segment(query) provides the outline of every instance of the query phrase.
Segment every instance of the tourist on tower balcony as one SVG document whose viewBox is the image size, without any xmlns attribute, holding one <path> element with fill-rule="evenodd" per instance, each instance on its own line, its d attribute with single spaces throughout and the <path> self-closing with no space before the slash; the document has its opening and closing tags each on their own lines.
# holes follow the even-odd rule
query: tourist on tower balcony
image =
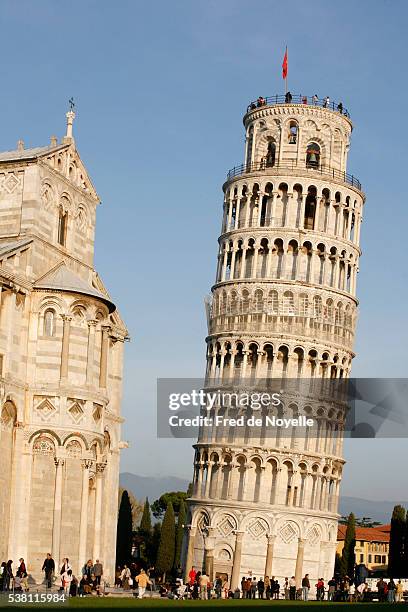
<svg viewBox="0 0 408 612">
<path fill-rule="evenodd" d="M 313 94 L 312 101 L 314 105 L 317 105 L 318 104 L 318 100 L 319 100 L 318 96 L 315 94 L 314 96 Z"/>
<path fill-rule="evenodd" d="M 292 95 L 290 91 L 288 91 L 285 95 L 285 103 L 289 103 L 289 105 L 292 101 Z"/>
<path fill-rule="evenodd" d="M 52 584 L 52 577 L 55 571 L 55 563 L 50 553 L 47 553 L 46 559 L 45 559 L 41 570 L 45 572 L 45 576 L 46 584 L 47 588 L 51 588 Z"/>
<path fill-rule="evenodd" d="M 309 595 L 310 585 L 309 574 L 305 574 L 304 578 L 302 580 L 302 598 L 304 601 L 308 601 L 308 593 Z"/>
<path fill-rule="evenodd" d="M 308 102 L 307 97 L 308 96 L 302 96 L 302 104 L 307 105 Z"/>
<path fill-rule="evenodd" d="M 329 96 L 326 96 L 323 100 L 323 107 L 326 108 L 329 106 L 330 102 L 330 100 Z"/>
<path fill-rule="evenodd" d="M 339 113 L 343 114 L 343 106 L 342 102 L 339 102 L 337 106 L 337 109 Z"/>
</svg>

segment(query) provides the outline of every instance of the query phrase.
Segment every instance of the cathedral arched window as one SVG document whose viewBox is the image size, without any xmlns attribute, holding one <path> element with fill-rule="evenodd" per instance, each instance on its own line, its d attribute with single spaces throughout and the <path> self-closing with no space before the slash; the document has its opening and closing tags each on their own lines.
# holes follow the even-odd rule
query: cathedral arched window
<svg viewBox="0 0 408 612">
<path fill-rule="evenodd" d="M 320 162 L 321 152 L 320 147 L 317 143 L 313 142 L 308 144 L 306 152 L 306 167 L 317 168 L 320 166 Z"/>
<path fill-rule="evenodd" d="M 289 144 L 295 144 L 297 143 L 298 135 L 298 125 L 296 121 L 292 120 L 289 124 L 288 139 Z"/>
<path fill-rule="evenodd" d="M 55 336 L 55 330 L 56 326 L 55 317 L 55 312 L 51 309 L 47 309 L 44 314 L 43 334 L 44 336 L 51 337 Z"/>
<path fill-rule="evenodd" d="M 268 144 L 266 156 L 266 166 L 268 167 L 272 167 L 275 165 L 276 153 L 276 147 L 275 143 L 272 139 L 268 141 Z"/>
<path fill-rule="evenodd" d="M 64 211 L 62 207 L 61 206 L 59 210 L 58 229 L 58 243 L 63 246 L 67 245 L 66 244 L 67 226 L 68 216 L 68 212 Z"/>
</svg>

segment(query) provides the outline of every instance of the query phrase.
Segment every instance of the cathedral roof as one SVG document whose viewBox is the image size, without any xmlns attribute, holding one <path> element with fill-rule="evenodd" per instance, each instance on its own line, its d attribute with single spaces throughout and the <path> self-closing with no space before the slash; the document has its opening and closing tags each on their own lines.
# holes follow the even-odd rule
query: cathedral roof
<svg viewBox="0 0 408 612">
<path fill-rule="evenodd" d="M 34 159 L 43 155 L 48 155 L 66 147 L 70 146 L 65 143 L 54 146 L 37 147 L 25 149 L 16 149 L 16 150 L 0 152 L 0 162 L 11 161 L 18 161 L 23 160 Z"/>
<path fill-rule="evenodd" d="M 22 239 L 15 241 L 4 242 L 0 244 L 0 258 L 5 255 L 26 246 L 32 242 L 31 238 L 27 239 Z"/>
<path fill-rule="evenodd" d="M 104 302 L 108 307 L 110 312 L 115 311 L 115 306 L 108 297 L 78 276 L 66 266 L 65 262 L 61 262 L 34 283 L 34 289 L 45 289 L 63 291 L 73 293 L 77 293 L 90 296 L 98 299 Z"/>
</svg>

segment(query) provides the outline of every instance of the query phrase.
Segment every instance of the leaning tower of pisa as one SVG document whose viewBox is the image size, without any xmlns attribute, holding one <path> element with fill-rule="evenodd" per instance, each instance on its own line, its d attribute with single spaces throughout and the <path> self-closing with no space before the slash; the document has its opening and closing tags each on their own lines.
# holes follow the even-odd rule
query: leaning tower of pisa
<svg viewBox="0 0 408 612">
<path fill-rule="evenodd" d="M 326 106 L 319 101 L 292 98 L 290 104 L 278 96 L 251 103 L 243 118 L 246 135 L 245 162 L 229 171 L 223 188 L 224 204 L 216 279 L 209 304 L 206 385 L 238 387 L 243 381 L 285 379 L 322 382 L 350 376 L 357 306 L 356 281 L 360 252 L 359 243 L 364 197 L 359 181 L 346 172 L 352 124 L 348 112 L 336 105 Z M 195 448 L 193 493 L 189 502 L 190 514 L 185 560 L 187 574 L 192 564 L 211 576 L 224 575 L 234 590 L 245 576 L 276 576 L 280 581 L 295 574 L 298 585 L 305 572 L 313 579 L 332 577 L 336 549 L 339 488 L 342 475 L 342 431 L 345 413 L 333 402 L 323 402 L 318 393 L 314 399 L 300 395 L 293 402 L 285 401 L 280 414 L 291 418 L 303 413 L 315 420 L 314 436 L 295 428 L 259 436 L 231 427 L 219 427 L 210 434 L 201 432 Z"/>
</svg>

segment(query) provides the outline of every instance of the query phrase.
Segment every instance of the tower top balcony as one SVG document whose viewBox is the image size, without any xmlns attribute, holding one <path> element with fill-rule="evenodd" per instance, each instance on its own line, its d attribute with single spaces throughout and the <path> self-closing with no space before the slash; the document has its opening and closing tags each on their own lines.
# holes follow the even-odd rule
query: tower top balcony
<svg viewBox="0 0 408 612">
<path fill-rule="evenodd" d="M 332 101 L 329 97 L 319 98 L 316 95 L 310 96 L 299 94 L 292 94 L 289 92 L 285 95 L 277 95 L 264 97 L 260 95 L 257 100 L 250 102 L 248 106 L 243 120 L 245 125 L 252 112 L 253 113 L 269 107 L 280 106 L 290 106 L 314 108 L 321 108 L 334 113 L 338 116 L 340 115 L 348 121 L 352 127 L 349 111 L 344 107 L 342 102 Z"/>
</svg>

